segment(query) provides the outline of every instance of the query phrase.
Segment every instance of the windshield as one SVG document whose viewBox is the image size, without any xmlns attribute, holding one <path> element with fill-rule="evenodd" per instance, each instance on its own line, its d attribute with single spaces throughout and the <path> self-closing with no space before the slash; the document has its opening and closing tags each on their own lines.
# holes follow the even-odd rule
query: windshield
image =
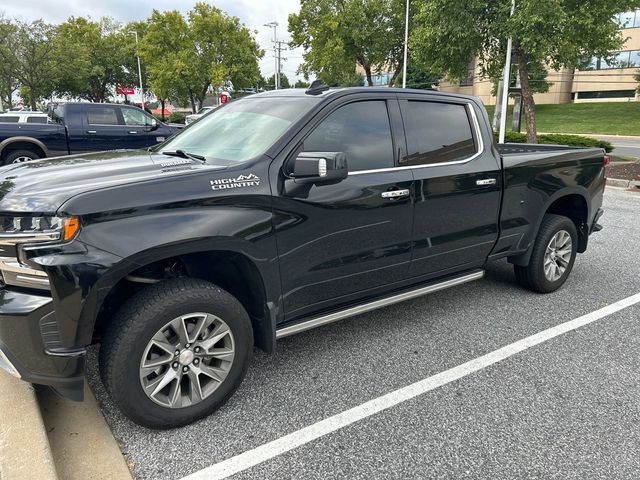
<svg viewBox="0 0 640 480">
<path fill-rule="evenodd" d="M 201 108 L 197 113 L 199 115 L 201 115 L 213 109 L 211 108 L 213 107 L 203 107 L 205 108 Z"/>
<path fill-rule="evenodd" d="M 264 153 L 278 138 L 288 128 L 317 102 L 316 98 L 293 97 L 269 97 L 257 98 L 253 97 L 230 103 L 208 114 L 156 149 L 162 152 L 175 152 L 179 150 L 192 154 L 203 156 L 210 163 L 228 165 L 245 161 Z"/>
</svg>

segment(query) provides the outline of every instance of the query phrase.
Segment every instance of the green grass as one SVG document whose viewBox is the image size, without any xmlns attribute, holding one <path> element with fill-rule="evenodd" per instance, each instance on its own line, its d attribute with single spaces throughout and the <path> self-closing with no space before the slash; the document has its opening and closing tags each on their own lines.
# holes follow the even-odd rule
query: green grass
<svg viewBox="0 0 640 480">
<path fill-rule="evenodd" d="M 554 133 L 633 135 L 640 136 L 640 101 L 619 103 L 612 102 L 594 103 L 585 103 L 550 105 L 536 105 L 537 130 L 541 132 Z M 512 107 L 510 106 L 508 112 L 507 128 L 510 128 L 511 122 Z M 491 120 L 495 106 L 486 106 Z M 525 131 L 525 121 L 523 115 L 522 124 L 522 131 Z"/>
</svg>

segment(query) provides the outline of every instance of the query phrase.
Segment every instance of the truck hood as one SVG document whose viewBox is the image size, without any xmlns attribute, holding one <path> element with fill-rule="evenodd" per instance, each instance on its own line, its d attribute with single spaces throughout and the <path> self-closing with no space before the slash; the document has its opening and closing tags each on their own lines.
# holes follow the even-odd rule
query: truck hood
<svg viewBox="0 0 640 480">
<path fill-rule="evenodd" d="M 169 176 L 182 175 L 186 172 L 196 170 L 218 170 L 224 167 L 203 164 L 198 161 L 150 153 L 144 150 L 121 150 L 53 158 L 16 164 L 0 168 L 0 212 L 12 212 L 50 214 L 54 214 L 65 201 L 79 194 L 98 189 Z"/>
</svg>

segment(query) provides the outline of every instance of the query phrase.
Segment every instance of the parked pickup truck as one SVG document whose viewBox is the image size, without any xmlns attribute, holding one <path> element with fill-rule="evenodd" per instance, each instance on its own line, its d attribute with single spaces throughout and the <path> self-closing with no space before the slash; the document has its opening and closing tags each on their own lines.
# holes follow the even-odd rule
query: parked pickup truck
<svg viewBox="0 0 640 480">
<path fill-rule="evenodd" d="M 514 266 L 516 280 L 526 288 L 541 293 L 556 291 L 566 281 L 578 253 L 585 252 L 591 232 L 597 231 L 605 183 L 603 150 L 531 145 L 496 145 L 483 105 L 476 98 L 435 92 L 382 88 L 356 88 L 333 90 L 315 84 L 308 91 L 293 89 L 251 95 L 210 114 L 154 149 L 79 155 L 7 166 L 0 169 L 0 269 L 5 285 L 0 291 L 0 366 L 29 382 L 48 385 L 71 399 L 82 399 L 86 347 L 100 341 L 99 366 L 103 382 L 116 404 L 135 422 L 155 429 L 185 425 L 216 410 L 236 389 L 245 375 L 254 346 L 272 353 L 279 339 L 351 316 L 482 278 L 486 263 L 506 257 Z"/>
<path fill-rule="evenodd" d="M 177 132 L 179 128 L 163 124 L 139 108 L 125 105 L 84 103 L 60 103 L 51 105 L 50 114 L 53 124 L 0 123 L 0 164 L 19 163 L 41 158 L 118 149 L 135 149 L 146 148 L 162 142 L 170 136 Z"/>
</svg>

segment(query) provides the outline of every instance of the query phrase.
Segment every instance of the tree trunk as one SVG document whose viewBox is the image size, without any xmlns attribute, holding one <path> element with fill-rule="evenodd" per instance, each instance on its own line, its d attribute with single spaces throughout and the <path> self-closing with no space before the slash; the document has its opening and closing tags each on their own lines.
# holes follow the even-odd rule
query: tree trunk
<svg viewBox="0 0 640 480">
<path fill-rule="evenodd" d="M 397 66 L 389 82 L 388 86 L 390 87 L 394 87 L 395 85 L 396 80 L 399 76 L 402 71 L 403 67 L 403 61 L 400 61 Z"/>
<path fill-rule="evenodd" d="M 372 78 L 371 67 L 368 65 L 363 65 L 364 70 L 365 70 L 368 86 L 373 86 L 373 82 Z"/>
<path fill-rule="evenodd" d="M 164 123 L 165 119 L 165 99 L 161 99 L 160 101 L 161 105 L 161 119 Z"/>
<path fill-rule="evenodd" d="M 195 114 L 197 112 L 196 107 L 195 98 L 193 93 L 190 89 L 189 92 L 189 98 L 192 110 L 192 114 L 193 112 Z"/>
<path fill-rule="evenodd" d="M 30 104 L 32 111 L 37 111 L 36 99 L 34 93 L 33 95 L 33 91 L 30 91 Z"/>
<path fill-rule="evenodd" d="M 522 96 L 523 100 L 526 125 L 527 143 L 537 143 L 537 130 L 535 112 L 535 103 L 529 81 L 529 77 L 528 56 L 523 54 L 518 54 L 518 66 L 522 91 Z"/>
</svg>

